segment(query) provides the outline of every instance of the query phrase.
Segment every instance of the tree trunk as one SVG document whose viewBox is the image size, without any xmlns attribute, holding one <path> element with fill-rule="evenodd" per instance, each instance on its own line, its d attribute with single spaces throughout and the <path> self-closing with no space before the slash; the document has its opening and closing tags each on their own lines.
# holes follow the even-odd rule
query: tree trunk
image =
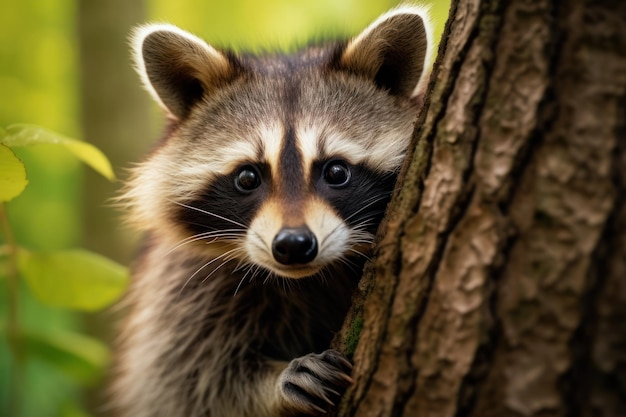
<svg viewBox="0 0 626 417">
<path fill-rule="evenodd" d="M 349 390 L 340 410 L 340 416 L 475 417 L 540 416 L 626 416 L 626 53 L 626 3 L 622 0 L 458 0 L 453 3 L 430 93 L 417 124 L 414 147 L 401 176 L 401 184 L 382 227 L 377 256 L 362 281 L 359 294 L 340 337 L 339 346 L 354 358 L 356 384 Z"/>
</svg>

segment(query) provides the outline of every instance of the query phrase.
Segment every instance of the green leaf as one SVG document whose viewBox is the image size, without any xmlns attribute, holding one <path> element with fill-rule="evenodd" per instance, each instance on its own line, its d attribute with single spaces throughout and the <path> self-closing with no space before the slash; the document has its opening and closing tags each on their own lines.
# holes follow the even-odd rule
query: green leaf
<svg viewBox="0 0 626 417">
<path fill-rule="evenodd" d="M 110 361 L 110 353 L 107 347 L 98 340 L 81 334 L 58 330 L 45 332 L 29 330 L 22 333 L 22 343 L 28 357 L 38 358 L 54 366 L 67 375 L 82 383 L 94 383 L 102 376 L 106 367 Z"/>
<path fill-rule="evenodd" d="M 18 253 L 18 266 L 21 274 L 39 300 L 50 306 L 88 311 L 94 311 L 104 308 L 119 298 L 127 287 L 129 279 L 129 274 L 126 268 L 107 258 L 85 250 L 79 249 L 50 252 L 32 252 L 21 249 Z"/>
<path fill-rule="evenodd" d="M 0 202 L 8 202 L 20 194 L 25 188 L 28 182 L 24 165 L 15 155 L 9 147 L 0 144 Z"/>
<path fill-rule="evenodd" d="M 51 144 L 60 145 L 64 147 L 85 163 L 92 167 L 93 169 L 111 181 L 115 178 L 111 165 L 106 156 L 97 148 L 89 143 L 73 139 L 52 131 L 37 126 L 25 124 L 14 124 L 7 127 L 4 137 L 0 139 L 0 143 L 10 147 L 27 146 L 38 144 Z"/>
</svg>

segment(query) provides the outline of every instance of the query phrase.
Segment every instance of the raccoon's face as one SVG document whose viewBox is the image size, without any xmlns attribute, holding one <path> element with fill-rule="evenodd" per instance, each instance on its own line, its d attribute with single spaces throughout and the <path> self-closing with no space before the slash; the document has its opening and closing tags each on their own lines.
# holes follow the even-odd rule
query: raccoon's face
<svg viewBox="0 0 626 417">
<path fill-rule="evenodd" d="M 421 9 L 404 7 L 385 14 L 360 35 L 347 43 L 322 47 L 312 47 L 292 56 L 240 57 L 218 51 L 192 35 L 166 24 L 140 28 L 135 37 L 138 69 L 152 95 L 168 113 L 174 124 L 168 137 L 136 171 L 126 195 L 134 210 L 134 217 L 142 227 L 172 239 L 173 245 L 186 245 L 219 261 L 235 259 L 253 269 L 261 268 L 283 277 L 298 278 L 313 275 L 328 266 L 365 253 L 383 214 L 412 133 L 419 98 L 425 84 L 425 68 L 431 42 Z"/>
</svg>

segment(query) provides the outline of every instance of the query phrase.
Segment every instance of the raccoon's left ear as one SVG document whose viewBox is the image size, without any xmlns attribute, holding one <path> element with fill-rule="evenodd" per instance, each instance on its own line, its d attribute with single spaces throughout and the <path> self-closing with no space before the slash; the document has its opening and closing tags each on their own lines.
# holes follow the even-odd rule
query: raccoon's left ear
<svg viewBox="0 0 626 417">
<path fill-rule="evenodd" d="M 340 57 L 338 64 L 340 70 L 345 70 L 367 77 L 380 87 L 388 90 L 391 94 L 412 98 L 424 93 L 430 72 L 432 43 L 432 33 L 427 8 L 406 5 L 392 10 L 382 15 L 359 35 L 348 42 Z"/>
</svg>

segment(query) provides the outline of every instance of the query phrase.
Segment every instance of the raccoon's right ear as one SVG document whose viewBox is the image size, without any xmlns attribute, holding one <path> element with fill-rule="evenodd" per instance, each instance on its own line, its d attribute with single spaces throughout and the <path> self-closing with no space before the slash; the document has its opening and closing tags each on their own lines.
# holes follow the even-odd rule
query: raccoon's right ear
<svg viewBox="0 0 626 417">
<path fill-rule="evenodd" d="M 205 96 L 226 85 L 237 77 L 239 68 L 234 59 L 215 49 L 199 38 L 172 25 L 166 24 L 156 24 L 139 27 L 135 30 L 132 38 L 136 67 L 146 88 L 157 102 L 173 117 L 178 120 L 186 118 L 194 105 Z"/>
</svg>

